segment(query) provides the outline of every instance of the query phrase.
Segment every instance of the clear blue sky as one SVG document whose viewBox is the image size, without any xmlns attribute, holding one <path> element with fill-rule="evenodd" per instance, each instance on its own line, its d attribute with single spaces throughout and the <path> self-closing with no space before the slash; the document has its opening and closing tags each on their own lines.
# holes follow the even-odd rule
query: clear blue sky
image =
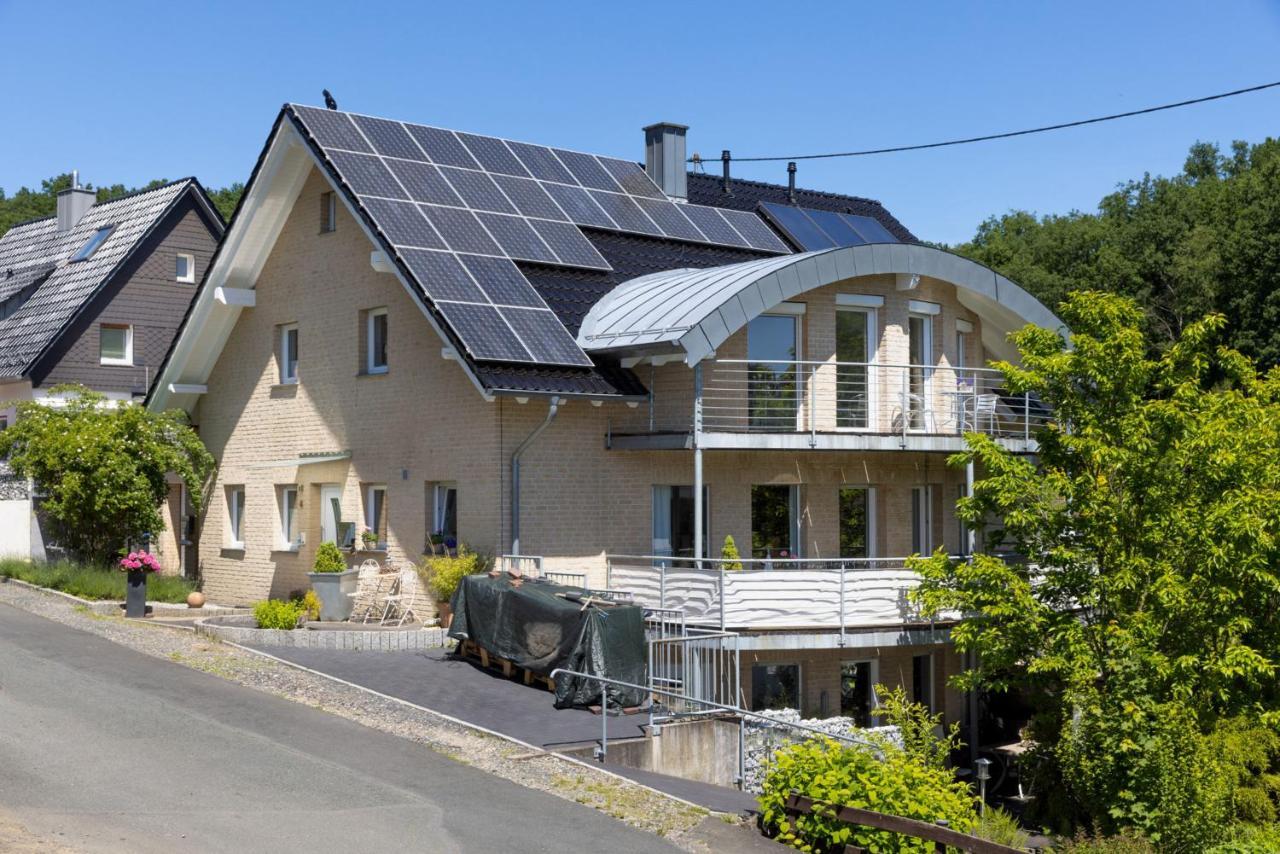
<svg viewBox="0 0 1280 854">
<path fill-rule="evenodd" d="M 331 89 L 344 109 L 642 159 L 642 125 L 660 119 L 690 124 L 690 149 L 715 157 L 725 147 L 740 155 L 788 154 L 889 146 L 1016 129 L 1152 105 L 1280 79 L 1280 2 L 874 3 L 485 3 L 308 2 L 22 3 L 0 0 L 0 117 L 0 186 L 9 191 L 74 167 L 90 182 L 133 184 L 193 174 L 212 187 L 246 179 L 279 106 L 287 100 L 319 104 L 321 88 Z M 1048 135 L 936 151 L 800 164 L 799 182 L 806 186 L 879 198 L 921 238 L 951 242 L 967 239 L 983 218 L 1015 207 L 1046 213 L 1090 208 L 1120 180 L 1179 170 L 1190 143 L 1280 136 L 1280 89 L 1217 103 Z M 784 164 L 739 164 L 737 175 L 784 181 Z"/>
</svg>

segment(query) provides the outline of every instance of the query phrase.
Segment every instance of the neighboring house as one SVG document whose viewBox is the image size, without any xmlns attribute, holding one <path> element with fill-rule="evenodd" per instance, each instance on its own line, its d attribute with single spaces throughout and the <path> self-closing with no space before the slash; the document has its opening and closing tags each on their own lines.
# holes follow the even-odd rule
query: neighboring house
<svg viewBox="0 0 1280 854">
<path fill-rule="evenodd" d="M 226 226 L 197 180 L 188 178 L 155 188 L 96 203 L 96 191 L 76 186 L 58 193 L 56 215 L 15 225 L 0 237 L 0 430 L 13 423 L 19 402 L 34 400 L 59 403 L 51 388 L 63 383 L 77 383 L 102 393 L 113 403 L 141 400 L 154 377 Z M 17 478 L 0 460 L 0 554 L 44 558 L 45 546 L 32 497 L 32 484 Z M 169 509 L 175 529 L 182 530 L 180 503 Z M 166 563 L 166 568 L 180 569 L 176 552 Z"/>
<path fill-rule="evenodd" d="M 1045 415 L 1036 402 L 1005 394 L 987 359 L 1014 357 L 1005 335 L 1029 322 L 1057 328 L 1058 319 L 1020 288 L 981 265 L 921 244 L 877 201 L 685 172 L 685 128 L 659 124 L 646 129 L 646 167 L 630 161 L 289 104 L 277 119 L 232 223 L 150 396 L 151 407 L 186 407 L 220 466 L 200 535 L 204 590 L 215 601 L 246 602 L 302 589 L 318 543 L 354 540 L 351 560 L 420 561 L 433 532 L 455 537 L 486 553 L 541 555 L 548 570 L 585 573 L 593 585 L 632 590 L 647 605 L 682 609 L 688 621 L 741 632 L 743 693 L 751 705 L 800 704 L 806 713 L 870 715 L 875 681 L 901 685 L 958 721 L 963 698 L 944 693 L 944 680 L 960 668 L 945 625 L 916 620 L 905 595 L 914 582 L 902 556 L 941 547 L 961 553 L 971 545 L 952 512 L 967 477 L 945 464 L 967 429 L 987 430 L 1016 451 L 1034 451 L 1029 429 Z M 692 568 L 694 554 L 717 558 L 725 535 L 733 535 L 751 571 Z M 374 530 L 378 548 L 359 552 L 361 531 Z"/>
</svg>

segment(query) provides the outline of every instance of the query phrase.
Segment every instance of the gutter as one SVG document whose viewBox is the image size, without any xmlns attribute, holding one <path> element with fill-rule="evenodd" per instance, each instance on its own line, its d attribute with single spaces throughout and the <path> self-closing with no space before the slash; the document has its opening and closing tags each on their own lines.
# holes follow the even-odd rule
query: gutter
<svg viewBox="0 0 1280 854">
<path fill-rule="evenodd" d="M 550 425 L 557 415 L 559 407 L 563 401 L 559 396 L 553 396 L 550 401 L 547 416 L 520 444 L 512 453 L 511 464 L 511 512 L 512 538 L 511 555 L 520 555 L 520 458 L 527 449 Z"/>
</svg>

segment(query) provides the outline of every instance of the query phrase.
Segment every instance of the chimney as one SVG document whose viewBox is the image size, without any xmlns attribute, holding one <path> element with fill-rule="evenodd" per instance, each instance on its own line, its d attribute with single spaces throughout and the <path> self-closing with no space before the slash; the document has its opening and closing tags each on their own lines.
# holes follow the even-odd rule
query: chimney
<svg viewBox="0 0 1280 854">
<path fill-rule="evenodd" d="M 59 192 L 57 196 L 57 232 L 66 232 L 73 228 L 96 202 L 96 191 L 79 187 L 78 171 L 72 171 L 72 186 Z"/>
<path fill-rule="evenodd" d="M 682 200 L 687 198 L 686 147 L 686 133 L 689 126 L 668 122 L 661 122 L 645 127 L 646 151 L 646 172 L 668 197 Z"/>
</svg>

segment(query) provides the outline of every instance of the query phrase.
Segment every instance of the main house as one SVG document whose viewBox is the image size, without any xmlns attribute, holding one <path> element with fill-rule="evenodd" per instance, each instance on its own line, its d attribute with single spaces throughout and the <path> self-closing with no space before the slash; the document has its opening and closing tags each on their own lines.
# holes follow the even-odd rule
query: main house
<svg viewBox="0 0 1280 854">
<path fill-rule="evenodd" d="M 34 400 L 58 405 L 57 385 L 75 383 L 99 392 L 114 404 L 143 398 L 166 353 L 226 225 L 198 181 L 188 178 L 154 188 L 98 202 L 96 191 L 74 184 L 57 195 L 55 215 L 18 224 L 0 236 L 0 430 L 14 422 L 18 403 Z M 33 484 L 15 476 L 0 461 L 0 556 L 45 557 L 45 544 L 33 495 Z M 168 509 L 173 530 L 185 529 L 180 493 Z M 170 549 L 172 569 L 180 569 L 182 555 L 175 543 Z"/>
<path fill-rule="evenodd" d="M 646 128 L 645 163 L 312 107 L 286 105 L 278 116 L 235 216 L 148 399 L 153 409 L 186 408 L 219 464 L 199 542 L 205 592 L 216 601 L 245 602 L 302 589 L 318 543 L 335 540 L 357 560 L 419 561 L 435 538 L 456 538 L 483 552 L 540 556 L 545 570 L 584 574 L 592 586 L 621 589 L 694 625 L 738 633 L 743 694 L 752 705 L 799 704 L 806 713 L 871 716 L 874 683 L 906 684 L 916 697 L 960 720 L 964 701 L 943 686 L 960 665 L 944 624 L 919 621 L 906 596 L 914 580 L 902 557 L 942 547 L 959 554 L 972 544 L 952 512 L 967 477 L 944 462 L 971 429 L 990 432 L 1017 452 L 1033 452 L 1035 425 L 1047 415 L 1034 399 L 1006 393 L 988 360 L 1015 357 L 1005 336 L 1029 322 L 1057 329 L 1060 321 L 1027 293 L 986 267 L 921 243 L 877 201 L 686 171 L 685 127 L 666 123 Z M 745 566 L 718 560 L 727 535 L 737 541 Z"/>
</svg>

